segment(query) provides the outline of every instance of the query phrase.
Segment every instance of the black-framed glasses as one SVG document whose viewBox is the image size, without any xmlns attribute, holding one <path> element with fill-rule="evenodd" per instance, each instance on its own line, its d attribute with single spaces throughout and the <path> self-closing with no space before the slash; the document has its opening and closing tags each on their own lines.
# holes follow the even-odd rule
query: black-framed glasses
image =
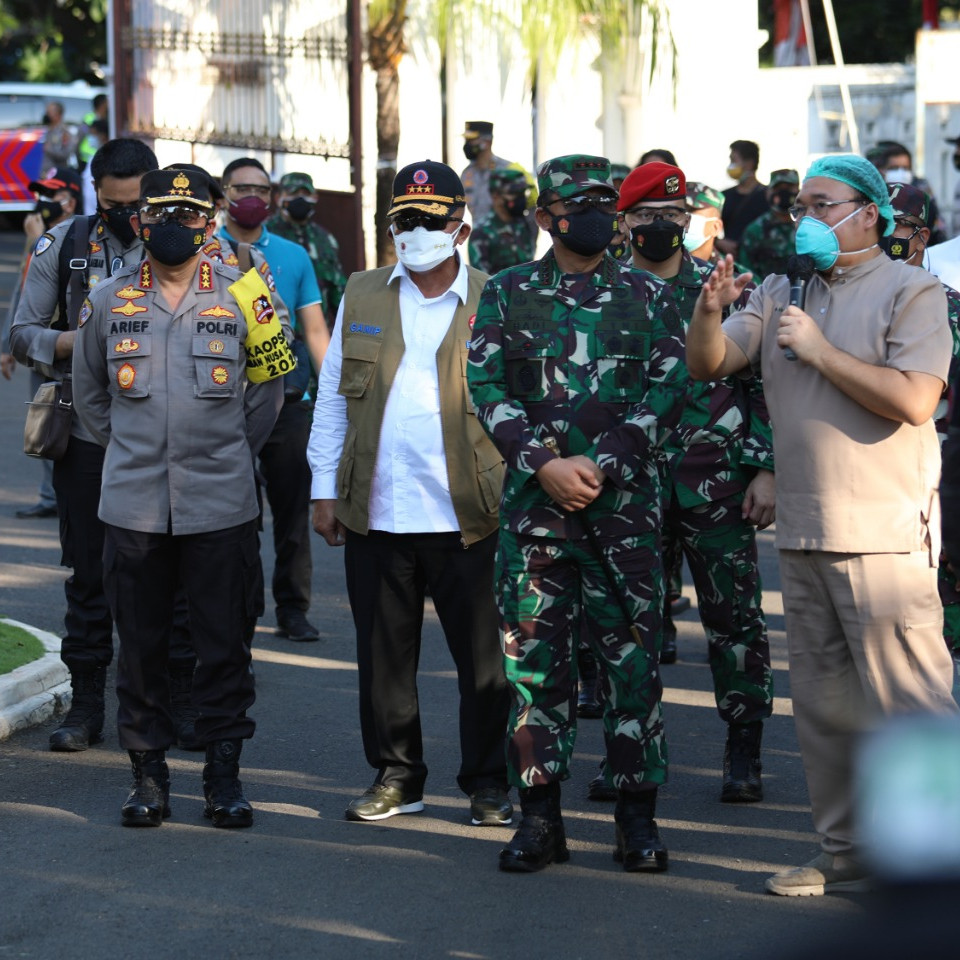
<svg viewBox="0 0 960 960">
<path fill-rule="evenodd" d="M 410 232 L 419 227 L 423 227 L 429 231 L 443 231 L 449 222 L 463 222 L 462 218 L 434 215 L 417 212 L 409 213 L 399 213 L 393 218 L 392 223 L 397 232 Z"/>
<path fill-rule="evenodd" d="M 209 215 L 195 206 L 171 204 L 169 205 L 145 205 L 138 212 L 138 216 L 142 224 L 155 225 L 172 220 L 179 224 L 193 228 L 205 227 L 209 219 Z"/>
<path fill-rule="evenodd" d="M 583 194 L 567 198 L 557 198 L 554 202 L 562 203 L 566 208 L 566 213 L 571 214 L 584 213 L 591 209 L 596 209 L 603 213 L 615 214 L 617 210 L 617 196 L 592 196 Z"/>
<path fill-rule="evenodd" d="M 625 212 L 625 219 L 634 223 L 644 225 L 650 224 L 657 220 L 666 220 L 676 224 L 684 224 L 687 213 L 685 208 L 673 206 L 655 207 L 649 206 L 633 207 Z"/>
<path fill-rule="evenodd" d="M 818 200 L 808 205 L 796 204 L 790 207 L 788 211 L 792 221 L 797 222 L 808 214 L 819 220 L 823 220 L 828 214 L 831 207 L 843 204 L 853 203 L 862 204 L 866 202 L 859 198 L 850 198 L 841 200 Z"/>
</svg>

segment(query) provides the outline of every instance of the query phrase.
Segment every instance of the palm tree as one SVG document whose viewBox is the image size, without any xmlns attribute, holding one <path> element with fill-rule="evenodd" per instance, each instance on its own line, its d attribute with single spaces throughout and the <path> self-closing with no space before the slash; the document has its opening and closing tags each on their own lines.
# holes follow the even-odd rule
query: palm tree
<svg viewBox="0 0 960 960">
<path fill-rule="evenodd" d="M 669 26 L 667 0 L 433 0 L 435 34 L 444 57 L 452 49 L 461 55 L 469 49 L 471 31 L 479 25 L 505 38 L 518 39 L 529 64 L 528 83 L 534 99 L 539 86 L 549 81 L 566 46 L 580 36 L 599 35 L 603 57 L 616 71 L 622 85 L 621 98 L 625 126 L 634 121 L 638 95 L 646 67 L 651 77 L 664 50 L 670 54 L 674 80 L 676 76 L 676 52 Z M 386 213 L 391 203 L 399 144 L 399 63 L 407 48 L 404 35 L 408 0 L 370 0 L 368 7 L 368 60 L 377 75 L 377 196 L 375 220 L 378 266 L 396 260 L 387 231 Z"/>
</svg>

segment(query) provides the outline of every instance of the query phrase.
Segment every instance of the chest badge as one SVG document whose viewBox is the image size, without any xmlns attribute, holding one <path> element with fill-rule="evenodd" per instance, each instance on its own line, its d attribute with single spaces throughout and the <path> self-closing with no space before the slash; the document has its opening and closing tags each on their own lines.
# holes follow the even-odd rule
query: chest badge
<svg viewBox="0 0 960 960">
<path fill-rule="evenodd" d="M 214 382 L 219 385 L 223 385 L 227 383 L 229 379 L 229 374 L 226 368 L 221 365 L 216 365 L 211 372 L 211 376 Z"/>
<path fill-rule="evenodd" d="M 136 376 L 136 370 L 130 363 L 124 363 L 117 372 L 117 382 L 119 387 L 123 390 L 128 390 L 133 386 Z"/>
<path fill-rule="evenodd" d="M 223 340 L 214 339 L 209 342 L 208 347 L 211 352 L 217 354 L 223 353 L 225 346 Z"/>
<path fill-rule="evenodd" d="M 114 350 L 115 353 L 122 354 L 128 353 L 140 349 L 140 343 L 130 338 L 125 338 L 115 345 Z"/>
<path fill-rule="evenodd" d="M 214 306 L 199 312 L 198 316 L 203 317 L 211 317 L 219 319 L 226 318 L 235 319 L 237 314 L 218 304 Z"/>
<path fill-rule="evenodd" d="M 139 299 L 147 295 L 144 291 L 136 289 L 132 285 L 128 285 L 115 293 L 115 296 L 125 301 L 129 301 Z"/>
<path fill-rule="evenodd" d="M 148 307 L 127 301 L 122 306 L 111 308 L 111 313 L 123 315 L 129 317 L 140 313 L 147 312 Z"/>
</svg>

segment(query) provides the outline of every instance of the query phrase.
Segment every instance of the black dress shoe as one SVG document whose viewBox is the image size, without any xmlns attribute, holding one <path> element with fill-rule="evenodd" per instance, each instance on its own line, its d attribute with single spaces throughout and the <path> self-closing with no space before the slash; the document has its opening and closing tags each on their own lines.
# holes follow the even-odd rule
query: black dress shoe
<svg viewBox="0 0 960 960">
<path fill-rule="evenodd" d="M 37 519 L 57 517 L 58 513 L 57 506 L 45 506 L 42 504 L 38 503 L 31 507 L 16 511 L 15 516 L 19 518 L 28 519 Z"/>
<path fill-rule="evenodd" d="M 293 642 L 310 642 L 319 640 L 319 631 L 307 619 L 305 614 L 299 610 L 277 615 L 277 627 L 275 632 L 277 636 L 285 637 Z"/>
</svg>

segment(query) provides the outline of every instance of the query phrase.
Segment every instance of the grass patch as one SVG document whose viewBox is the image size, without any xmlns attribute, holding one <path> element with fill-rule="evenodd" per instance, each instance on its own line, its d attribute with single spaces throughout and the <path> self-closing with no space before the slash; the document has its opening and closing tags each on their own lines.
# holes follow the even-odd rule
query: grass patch
<svg viewBox="0 0 960 960">
<path fill-rule="evenodd" d="M 18 667 L 36 660 L 48 653 L 42 642 L 32 634 L 16 626 L 0 621 L 0 675 L 8 673 Z"/>
</svg>

